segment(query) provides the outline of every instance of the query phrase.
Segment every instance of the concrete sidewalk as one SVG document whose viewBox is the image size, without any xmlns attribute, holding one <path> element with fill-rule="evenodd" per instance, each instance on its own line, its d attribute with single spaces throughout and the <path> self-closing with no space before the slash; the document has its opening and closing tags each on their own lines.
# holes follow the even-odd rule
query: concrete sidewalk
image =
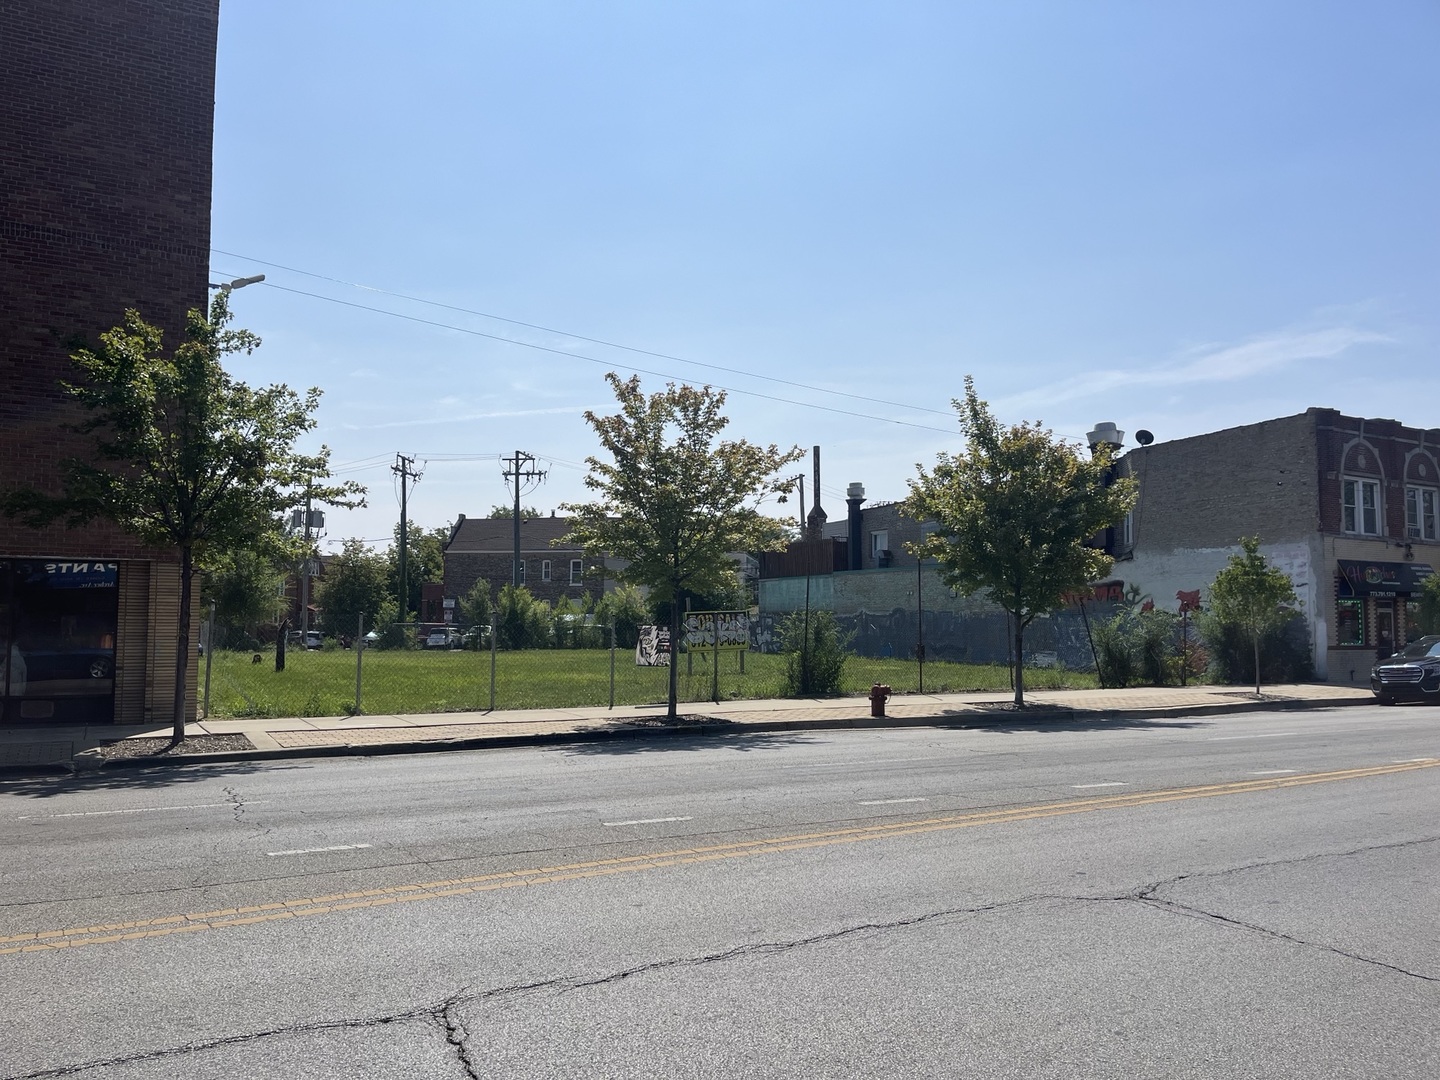
<svg viewBox="0 0 1440 1080">
<path fill-rule="evenodd" d="M 1020 724 L 1200 716 L 1256 710 L 1327 708 L 1374 703 L 1369 689 L 1323 684 L 1265 686 L 1262 700 L 1240 687 L 1140 688 L 1121 690 L 1037 691 L 1026 696 L 1029 707 L 1021 714 L 1009 708 L 1011 694 L 902 694 L 890 698 L 884 719 L 871 718 L 868 697 L 681 703 L 679 722 L 666 722 L 664 705 L 458 713 L 304 718 L 199 720 L 188 727 L 189 736 L 243 736 L 254 749 L 227 749 L 162 758 L 131 758 L 104 762 L 91 750 L 122 739 L 169 737 L 169 727 L 105 725 L 0 729 L 0 771 L 19 772 L 134 765 L 428 751 L 699 733 L 734 733 L 855 727 Z"/>
</svg>

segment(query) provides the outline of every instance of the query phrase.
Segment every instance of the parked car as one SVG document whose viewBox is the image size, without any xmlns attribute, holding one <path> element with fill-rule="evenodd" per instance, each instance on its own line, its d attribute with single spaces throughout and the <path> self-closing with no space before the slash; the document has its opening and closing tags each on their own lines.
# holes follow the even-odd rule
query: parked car
<svg viewBox="0 0 1440 1080">
<path fill-rule="evenodd" d="M 460 630 L 453 628 L 431 631 L 427 636 L 424 642 L 424 648 L 457 649 L 463 647 L 463 640 Z"/>
<path fill-rule="evenodd" d="M 1407 644 L 1401 651 L 1375 665 L 1371 671 L 1371 688 L 1381 704 L 1393 704 L 1402 700 L 1440 703 L 1440 635 L 1429 635 Z"/>
<path fill-rule="evenodd" d="M 291 647 L 298 647 L 308 649 L 320 649 L 323 645 L 323 639 L 321 633 L 317 631 L 291 631 L 286 643 Z"/>
<path fill-rule="evenodd" d="M 60 680 L 96 680 L 109 679 L 114 673 L 114 650 L 87 648 L 66 649 L 25 651 L 23 655 L 28 680 L 34 693 L 34 684 Z"/>
</svg>

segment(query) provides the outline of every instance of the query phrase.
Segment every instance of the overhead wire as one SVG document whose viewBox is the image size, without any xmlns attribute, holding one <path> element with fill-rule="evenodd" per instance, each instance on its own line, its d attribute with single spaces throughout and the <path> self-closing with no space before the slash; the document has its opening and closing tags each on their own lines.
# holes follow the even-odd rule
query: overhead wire
<svg viewBox="0 0 1440 1080">
<path fill-rule="evenodd" d="M 673 374 L 643 368 L 630 364 L 618 363 L 578 353 L 441 322 L 271 283 L 267 281 L 258 284 L 276 290 L 323 300 L 341 306 L 383 314 L 403 320 L 531 349 L 612 368 L 618 368 L 665 379 L 675 379 Z M 806 402 L 718 384 L 710 384 L 719 390 L 783 404 L 794 405 L 851 417 L 949 435 L 954 435 L 953 431 L 893 418 L 877 416 L 810 402 Z"/>
<path fill-rule="evenodd" d="M 395 298 L 492 320 L 650 357 L 743 376 L 809 391 L 949 417 L 950 413 L 946 411 L 811 385 L 797 381 L 742 370 L 731 366 L 713 364 L 558 329 L 460 306 L 402 293 L 301 269 L 212 247 L 216 253 L 308 277 Z"/>
</svg>

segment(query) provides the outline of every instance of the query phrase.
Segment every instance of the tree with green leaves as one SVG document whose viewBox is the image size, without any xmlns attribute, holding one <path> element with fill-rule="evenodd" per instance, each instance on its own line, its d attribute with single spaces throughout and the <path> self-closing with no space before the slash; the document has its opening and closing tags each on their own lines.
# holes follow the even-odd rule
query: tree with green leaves
<svg viewBox="0 0 1440 1080">
<path fill-rule="evenodd" d="M 406 562 L 405 575 L 407 579 L 405 593 L 407 608 L 402 615 L 402 621 L 408 620 L 410 614 L 419 612 L 421 604 L 422 584 L 442 581 L 444 576 L 444 548 L 451 536 L 451 526 L 445 526 L 428 530 L 412 521 L 407 524 Z M 398 522 L 393 532 L 394 541 L 386 553 L 388 586 L 392 595 L 399 596 L 399 548 L 400 530 Z"/>
<path fill-rule="evenodd" d="M 362 615 L 367 631 L 378 627 L 383 604 L 390 593 L 386 556 L 370 550 L 358 537 L 344 540 L 341 552 L 330 560 L 319 586 L 317 598 L 324 628 L 332 636 L 353 635 L 358 632 Z"/>
<path fill-rule="evenodd" d="M 490 519 L 511 519 L 514 515 L 514 506 L 492 504 L 491 510 L 487 516 Z M 521 519 L 538 518 L 542 516 L 540 511 L 534 507 L 522 506 L 521 511 Z"/>
<path fill-rule="evenodd" d="M 681 604 L 684 594 L 715 594 L 729 588 L 737 569 L 731 553 L 783 548 L 787 523 L 759 513 L 762 500 L 789 490 L 790 481 L 775 474 L 804 455 L 799 446 L 787 450 L 720 438 L 729 421 L 722 411 L 726 394 L 708 387 L 668 384 L 664 391 L 645 395 L 637 375 L 625 381 L 613 372 L 606 375 L 619 405 L 619 413 L 605 416 L 588 410 L 585 414 L 609 459 L 587 458 L 586 486 L 599 497 L 592 502 L 561 507 L 571 518 L 567 542 L 580 544 L 593 558 L 605 553 L 627 564 L 614 573 L 620 581 L 648 587 L 651 604 L 669 604 L 673 662 L 679 651 Z M 677 716 L 678 663 L 669 664 L 668 717 Z"/>
<path fill-rule="evenodd" d="M 285 576 L 271 555 L 248 548 L 218 553 L 206 570 L 202 588 L 202 600 L 214 601 L 217 638 L 231 648 L 251 648 L 257 643 L 261 625 L 275 626 L 284 603 L 280 593 Z"/>
<path fill-rule="evenodd" d="M 87 413 L 77 430 L 94 438 L 87 457 L 64 462 L 60 494 L 23 489 L 6 497 L 3 510 L 36 528 L 59 520 L 73 527 L 97 519 L 109 519 L 151 546 L 175 549 L 181 563 L 173 712 L 173 743 L 184 740 L 191 643 L 192 585 L 195 572 L 226 552 L 242 549 L 299 557 L 282 526 L 286 512 L 303 504 L 307 487 L 315 502 L 343 506 L 363 505 L 364 488 L 353 482 L 329 486 L 329 448 L 303 455 L 295 446 L 314 426 L 321 391 L 312 389 L 302 396 L 281 383 L 256 389 L 230 376 L 222 361 L 227 354 L 252 352 L 261 342 L 249 331 L 231 328 L 226 293 L 215 296 L 208 317 L 198 309 L 188 312 L 185 340 L 167 354 L 160 331 L 130 309 L 121 325 L 101 334 L 97 346 L 73 354 L 79 378 L 63 388 Z"/>
<path fill-rule="evenodd" d="M 1261 540 L 1257 537 L 1240 538 L 1242 553 L 1232 555 L 1217 575 L 1210 591 L 1210 616 L 1215 622 L 1237 626 L 1252 643 L 1255 668 L 1255 691 L 1257 698 L 1261 696 L 1260 652 L 1262 637 L 1288 623 L 1295 615 L 1296 594 L 1289 576 L 1269 563 L 1259 550 Z"/>
<path fill-rule="evenodd" d="M 1024 707 L 1023 648 L 1025 630 L 1035 618 L 1063 607 L 1067 594 L 1081 590 L 1110 571 L 1112 558 L 1089 544 L 1098 533 L 1121 520 L 1134 503 L 1133 482 L 1112 476 L 1110 450 L 1102 445 L 1091 457 L 1034 422 L 1003 427 L 975 392 L 973 378 L 965 377 L 965 399 L 953 401 L 967 448 L 959 457 L 941 452 L 932 471 L 919 467 L 903 509 L 909 517 L 936 524 L 920 544 L 910 546 L 918 556 L 938 559 L 946 585 L 968 596 L 981 591 L 1011 616 L 1015 657 L 1015 705 Z"/>
<path fill-rule="evenodd" d="M 1440 574 L 1429 574 L 1423 581 L 1418 599 L 1419 603 L 1418 620 L 1421 633 L 1426 635 L 1440 633 Z"/>
</svg>

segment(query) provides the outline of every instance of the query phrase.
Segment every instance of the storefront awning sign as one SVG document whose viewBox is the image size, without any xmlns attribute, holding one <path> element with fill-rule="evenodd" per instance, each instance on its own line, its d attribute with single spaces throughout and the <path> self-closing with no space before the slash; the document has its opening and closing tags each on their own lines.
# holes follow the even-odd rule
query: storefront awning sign
<svg viewBox="0 0 1440 1080">
<path fill-rule="evenodd" d="M 1403 563 L 1338 560 L 1340 578 L 1338 595 L 1342 597 L 1376 596 L 1381 597 L 1407 596 L 1418 593 L 1425 579 L 1434 573 L 1433 567 L 1423 563 Z"/>
</svg>

